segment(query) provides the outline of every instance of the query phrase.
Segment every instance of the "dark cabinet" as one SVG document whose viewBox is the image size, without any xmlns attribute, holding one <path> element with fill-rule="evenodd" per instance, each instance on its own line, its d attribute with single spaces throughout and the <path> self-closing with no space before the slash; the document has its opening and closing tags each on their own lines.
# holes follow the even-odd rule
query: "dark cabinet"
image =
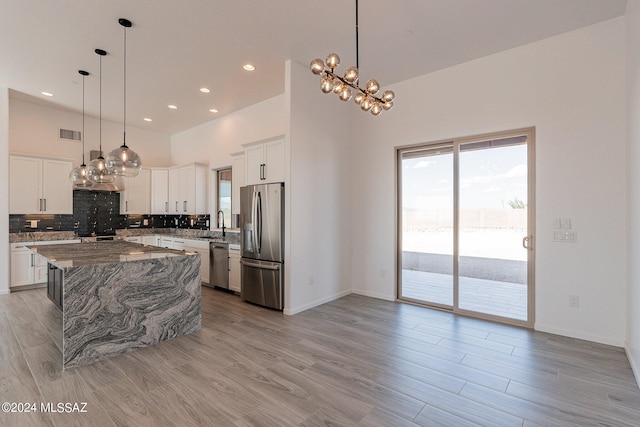
<svg viewBox="0 0 640 427">
<path fill-rule="evenodd" d="M 63 274 L 63 270 L 48 262 L 47 283 L 47 295 L 50 300 L 62 311 L 62 306 Z"/>
</svg>

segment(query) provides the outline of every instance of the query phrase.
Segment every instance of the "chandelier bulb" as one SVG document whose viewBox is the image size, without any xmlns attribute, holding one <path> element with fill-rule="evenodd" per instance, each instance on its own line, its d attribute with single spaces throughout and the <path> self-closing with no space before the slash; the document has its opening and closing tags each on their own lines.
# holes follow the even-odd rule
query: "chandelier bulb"
<svg viewBox="0 0 640 427">
<path fill-rule="evenodd" d="M 387 111 L 391 109 L 393 106 L 394 105 L 392 101 L 387 101 L 389 102 L 385 102 L 382 106 L 383 109 Z"/>
<path fill-rule="evenodd" d="M 325 76 L 321 78 L 321 88 L 322 92 L 326 93 L 330 93 L 333 91 L 334 87 L 333 79 L 329 76 Z"/>
<path fill-rule="evenodd" d="M 355 67 L 351 66 L 346 69 L 344 75 L 344 80 L 352 84 L 356 84 L 358 80 L 359 76 L 358 75 L 358 69 Z"/>
<path fill-rule="evenodd" d="M 333 71 L 340 63 L 340 59 L 338 55 L 334 53 L 331 53 L 327 56 L 326 61 L 326 65 Z"/>
<path fill-rule="evenodd" d="M 348 86 L 344 86 L 342 91 L 339 94 L 339 98 L 343 101 L 348 101 L 352 98 L 352 94 L 351 90 Z"/>
<path fill-rule="evenodd" d="M 379 115 L 382 111 L 382 107 L 381 106 L 378 102 L 374 102 L 373 106 L 371 108 L 371 113 L 375 116 Z"/>
<path fill-rule="evenodd" d="M 361 103 L 361 109 L 364 111 L 368 111 L 372 108 L 372 104 L 373 104 L 370 98 L 369 97 L 365 97 Z"/>
<path fill-rule="evenodd" d="M 371 79 L 367 82 L 366 86 L 366 90 L 368 94 L 375 95 L 379 90 L 379 84 L 375 79 Z"/>
<path fill-rule="evenodd" d="M 395 97 L 395 95 L 393 91 L 391 90 L 387 90 L 383 92 L 381 99 L 386 102 L 392 102 Z"/>
<path fill-rule="evenodd" d="M 310 67 L 311 71 L 315 74 L 321 74 L 324 70 L 324 63 L 321 59 L 317 58 L 312 61 L 311 62 Z"/>
</svg>

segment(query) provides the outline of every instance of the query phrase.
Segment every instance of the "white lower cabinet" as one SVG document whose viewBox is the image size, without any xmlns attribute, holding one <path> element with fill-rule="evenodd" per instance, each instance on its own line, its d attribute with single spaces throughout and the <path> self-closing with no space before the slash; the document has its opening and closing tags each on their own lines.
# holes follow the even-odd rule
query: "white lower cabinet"
<svg viewBox="0 0 640 427">
<path fill-rule="evenodd" d="M 25 247 L 34 244 L 32 242 L 11 243 L 10 255 L 11 259 L 10 284 L 11 288 L 35 283 L 34 278 L 35 273 L 34 264 L 34 254 L 28 249 Z"/>
<path fill-rule="evenodd" d="M 56 244 L 80 243 L 80 239 L 73 239 L 69 240 L 43 241 L 35 242 L 31 241 L 27 242 L 12 243 L 10 246 L 10 256 L 11 260 L 10 271 L 10 288 L 16 288 L 35 284 L 46 283 L 47 279 L 47 264 L 42 257 L 36 255 L 29 250 L 26 246 L 34 246 Z"/>
<path fill-rule="evenodd" d="M 235 292 L 241 292 L 241 274 L 240 263 L 241 255 L 239 247 L 237 248 L 231 246 L 230 244 L 229 251 L 229 289 Z"/>
<path fill-rule="evenodd" d="M 138 244 L 142 243 L 142 236 L 130 236 L 125 238 L 125 239 L 127 242 L 140 243 Z"/>
<path fill-rule="evenodd" d="M 209 260 L 210 256 L 209 251 L 209 241 L 205 240 L 187 239 L 183 239 L 184 243 L 184 250 L 191 252 L 198 252 L 201 256 L 201 265 L 200 269 L 201 275 L 201 281 L 205 283 L 209 283 Z"/>
<path fill-rule="evenodd" d="M 142 235 L 142 239 L 141 243 L 145 245 L 154 246 L 156 246 L 156 236 L 154 235 L 144 235 L 143 237 Z"/>
</svg>

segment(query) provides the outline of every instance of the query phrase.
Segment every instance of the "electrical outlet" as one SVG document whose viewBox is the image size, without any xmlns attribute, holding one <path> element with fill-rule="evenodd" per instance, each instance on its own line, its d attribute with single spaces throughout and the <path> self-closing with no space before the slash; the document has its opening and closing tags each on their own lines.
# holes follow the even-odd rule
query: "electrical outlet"
<svg viewBox="0 0 640 427">
<path fill-rule="evenodd" d="M 178 226 L 178 220 L 177 217 L 174 221 L 175 226 Z"/>
<path fill-rule="evenodd" d="M 144 219 L 143 221 L 143 225 L 146 226 L 148 226 L 149 222 L 148 223 L 148 219 Z"/>
<path fill-rule="evenodd" d="M 569 306 L 573 308 L 578 308 L 579 306 L 579 296 L 575 295 L 570 295 L 569 298 Z"/>
</svg>

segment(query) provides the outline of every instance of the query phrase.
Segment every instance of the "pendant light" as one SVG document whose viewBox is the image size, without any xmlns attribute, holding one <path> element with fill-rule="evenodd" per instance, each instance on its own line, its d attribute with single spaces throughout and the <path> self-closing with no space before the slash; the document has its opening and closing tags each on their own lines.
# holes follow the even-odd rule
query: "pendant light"
<svg viewBox="0 0 640 427">
<path fill-rule="evenodd" d="M 395 95 L 393 91 L 389 90 L 384 91 L 380 97 L 376 95 L 380 89 L 379 83 L 374 79 L 368 80 L 363 90 L 359 85 L 359 66 L 358 5 L 358 0 L 355 1 L 356 59 L 356 67 L 350 66 L 345 70 L 344 77 L 341 77 L 334 72 L 340 63 L 340 59 L 338 55 L 334 53 L 330 53 L 324 61 L 318 58 L 313 60 L 310 65 L 311 70 L 314 74 L 321 75 L 320 86 L 323 93 L 335 92 L 342 101 L 348 101 L 353 98 L 356 104 L 360 105 L 362 111 L 370 111 L 374 116 L 378 116 L 384 110 L 390 110 L 393 106 L 393 102 Z"/>
<path fill-rule="evenodd" d="M 115 180 L 115 176 L 107 169 L 104 157 L 102 155 L 102 148 L 101 144 L 102 132 L 102 121 L 101 117 L 102 113 L 102 57 L 106 55 L 106 51 L 99 49 L 94 50 L 100 56 L 100 72 L 99 85 L 100 89 L 99 96 L 100 101 L 99 118 L 99 142 L 100 146 L 99 151 L 100 156 L 90 162 L 87 168 L 87 176 L 94 184 L 106 184 L 111 183 Z"/>
<path fill-rule="evenodd" d="M 84 70 L 78 70 L 79 74 L 82 75 L 82 131 L 81 135 L 82 143 L 82 163 L 80 166 L 73 168 L 69 175 L 69 177 L 74 189 L 93 187 L 93 182 L 88 179 L 87 174 L 87 167 L 85 163 L 85 77 L 90 74 Z"/>
<path fill-rule="evenodd" d="M 113 174 L 128 177 L 134 177 L 138 175 L 142 166 L 142 163 L 139 155 L 129 148 L 126 144 L 126 29 L 132 26 L 131 21 L 120 17 L 119 22 L 124 28 L 124 94 L 123 98 L 124 102 L 123 133 L 123 144 L 109 153 L 106 159 L 106 163 L 107 167 Z"/>
</svg>

